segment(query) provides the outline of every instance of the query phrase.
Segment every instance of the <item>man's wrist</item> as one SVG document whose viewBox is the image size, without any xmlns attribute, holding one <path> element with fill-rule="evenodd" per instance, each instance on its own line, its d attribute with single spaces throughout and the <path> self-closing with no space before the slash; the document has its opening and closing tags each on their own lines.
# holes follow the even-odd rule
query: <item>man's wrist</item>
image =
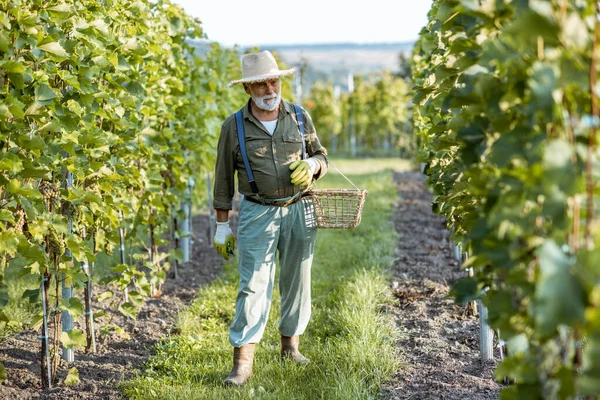
<svg viewBox="0 0 600 400">
<path fill-rule="evenodd" d="M 229 221 L 229 210 L 223 209 L 216 209 L 216 221 L 219 222 L 225 222 Z"/>
</svg>

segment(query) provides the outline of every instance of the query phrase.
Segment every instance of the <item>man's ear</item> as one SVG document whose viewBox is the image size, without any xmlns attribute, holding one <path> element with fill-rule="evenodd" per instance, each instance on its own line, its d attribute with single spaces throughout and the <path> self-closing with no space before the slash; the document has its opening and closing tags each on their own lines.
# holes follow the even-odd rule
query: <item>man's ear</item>
<svg viewBox="0 0 600 400">
<path fill-rule="evenodd" d="M 243 88 L 244 86 L 245 92 L 249 95 L 251 95 L 250 88 L 249 89 L 249 84 L 245 83 L 243 83 Z"/>
</svg>

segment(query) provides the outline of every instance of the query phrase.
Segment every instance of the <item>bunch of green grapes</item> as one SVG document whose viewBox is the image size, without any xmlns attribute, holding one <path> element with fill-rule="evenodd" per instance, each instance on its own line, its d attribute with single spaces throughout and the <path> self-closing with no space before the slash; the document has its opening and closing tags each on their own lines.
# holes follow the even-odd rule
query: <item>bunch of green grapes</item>
<svg viewBox="0 0 600 400">
<path fill-rule="evenodd" d="M 48 206 L 53 205 L 57 206 L 60 199 L 60 191 L 58 187 L 54 183 L 47 181 L 43 181 L 39 184 L 38 188 L 44 200 Z"/>
<path fill-rule="evenodd" d="M 99 180 L 97 176 L 87 176 L 84 182 L 84 185 L 85 189 L 98 195 L 100 195 L 100 189 Z"/>
<path fill-rule="evenodd" d="M 50 251 L 58 256 L 62 256 L 65 251 L 65 245 L 63 240 L 59 236 L 54 226 L 50 225 L 48 232 L 48 242 Z"/>
<path fill-rule="evenodd" d="M 15 212 L 16 220 L 14 228 L 18 231 L 23 232 L 26 224 L 26 216 L 24 211 L 22 208 L 18 208 Z"/>
<path fill-rule="evenodd" d="M 164 170 L 160 172 L 160 173 L 168 187 L 175 187 L 177 182 L 176 182 L 174 173 L 171 171 Z"/>
<path fill-rule="evenodd" d="M 62 207 L 62 214 L 68 218 L 75 223 L 75 222 L 79 220 L 81 213 L 79 207 L 75 205 L 72 202 L 68 201 L 64 201 Z"/>
</svg>

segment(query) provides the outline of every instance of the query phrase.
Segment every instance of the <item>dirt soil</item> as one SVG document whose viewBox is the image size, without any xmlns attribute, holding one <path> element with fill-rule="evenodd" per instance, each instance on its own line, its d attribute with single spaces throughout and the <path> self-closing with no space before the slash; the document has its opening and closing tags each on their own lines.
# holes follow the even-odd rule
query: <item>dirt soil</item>
<svg viewBox="0 0 600 400">
<path fill-rule="evenodd" d="M 401 332 L 398 344 L 403 366 L 383 387 L 377 397 L 382 400 L 401 399 L 447 399 L 478 400 L 497 399 L 501 386 L 493 381 L 492 374 L 495 362 L 482 366 L 479 360 L 478 319 L 468 313 L 467 307 L 457 307 L 448 295 L 452 282 L 465 275 L 453 258 L 443 218 L 431 213 L 431 194 L 426 190 L 424 176 L 417 172 L 407 172 L 394 175 L 398 186 L 399 200 L 394 220 L 399 236 L 390 289 L 395 297 L 395 305 L 385 310 Z M 222 272 L 222 258 L 210 247 L 208 215 L 199 215 L 194 220 L 194 231 L 196 238 L 190 262 L 179 267 L 179 279 L 168 279 L 159 298 L 146 300 L 135 322 L 124 319 L 114 308 L 105 310 L 117 325 L 124 327 L 130 338 L 124 338 L 116 334 L 100 336 L 96 355 L 76 351 L 75 362 L 69 365 L 65 363 L 59 367 L 58 385 L 49 391 L 41 392 L 39 345 L 36 331 L 25 331 L 0 342 L 0 361 L 7 367 L 8 377 L 0 386 L 0 399 L 93 399 L 114 400 L 123 398 L 117 387 L 118 382 L 131 377 L 140 369 L 151 354 L 153 346 L 175 328 L 177 313 L 192 302 L 199 288 L 212 282 Z M 78 368 L 81 383 L 73 388 L 61 385 L 70 367 Z"/>
<path fill-rule="evenodd" d="M 452 284 L 458 279 L 465 276 L 454 256 L 444 218 L 431 212 L 432 194 L 427 190 L 425 176 L 418 172 L 395 173 L 399 202 L 394 219 L 395 227 L 399 234 L 395 261 L 392 268 L 393 280 L 390 285 L 396 299 L 395 307 L 387 309 L 402 334 L 398 344 L 403 366 L 384 386 L 377 397 L 381 400 L 401 399 L 422 400 L 434 399 L 479 400 L 498 399 L 501 386 L 493 380 L 493 371 L 497 362 L 492 361 L 482 364 L 479 357 L 479 321 L 469 306 L 459 307 L 449 295 Z"/>
</svg>

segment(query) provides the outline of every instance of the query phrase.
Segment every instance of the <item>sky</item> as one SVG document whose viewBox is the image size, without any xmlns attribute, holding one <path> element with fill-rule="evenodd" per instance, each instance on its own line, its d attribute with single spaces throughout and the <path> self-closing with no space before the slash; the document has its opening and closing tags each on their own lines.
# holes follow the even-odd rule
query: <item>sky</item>
<svg viewBox="0 0 600 400">
<path fill-rule="evenodd" d="M 272 44 L 308 44 L 348 42 L 357 43 L 400 42 L 415 41 L 420 30 L 427 23 L 427 16 L 432 0 L 305 0 L 300 1 L 272 0 L 232 0 L 172 0 L 172 2 L 181 5 L 188 14 L 201 20 L 204 31 L 209 40 L 228 46 L 238 45 L 245 47 Z"/>
</svg>

